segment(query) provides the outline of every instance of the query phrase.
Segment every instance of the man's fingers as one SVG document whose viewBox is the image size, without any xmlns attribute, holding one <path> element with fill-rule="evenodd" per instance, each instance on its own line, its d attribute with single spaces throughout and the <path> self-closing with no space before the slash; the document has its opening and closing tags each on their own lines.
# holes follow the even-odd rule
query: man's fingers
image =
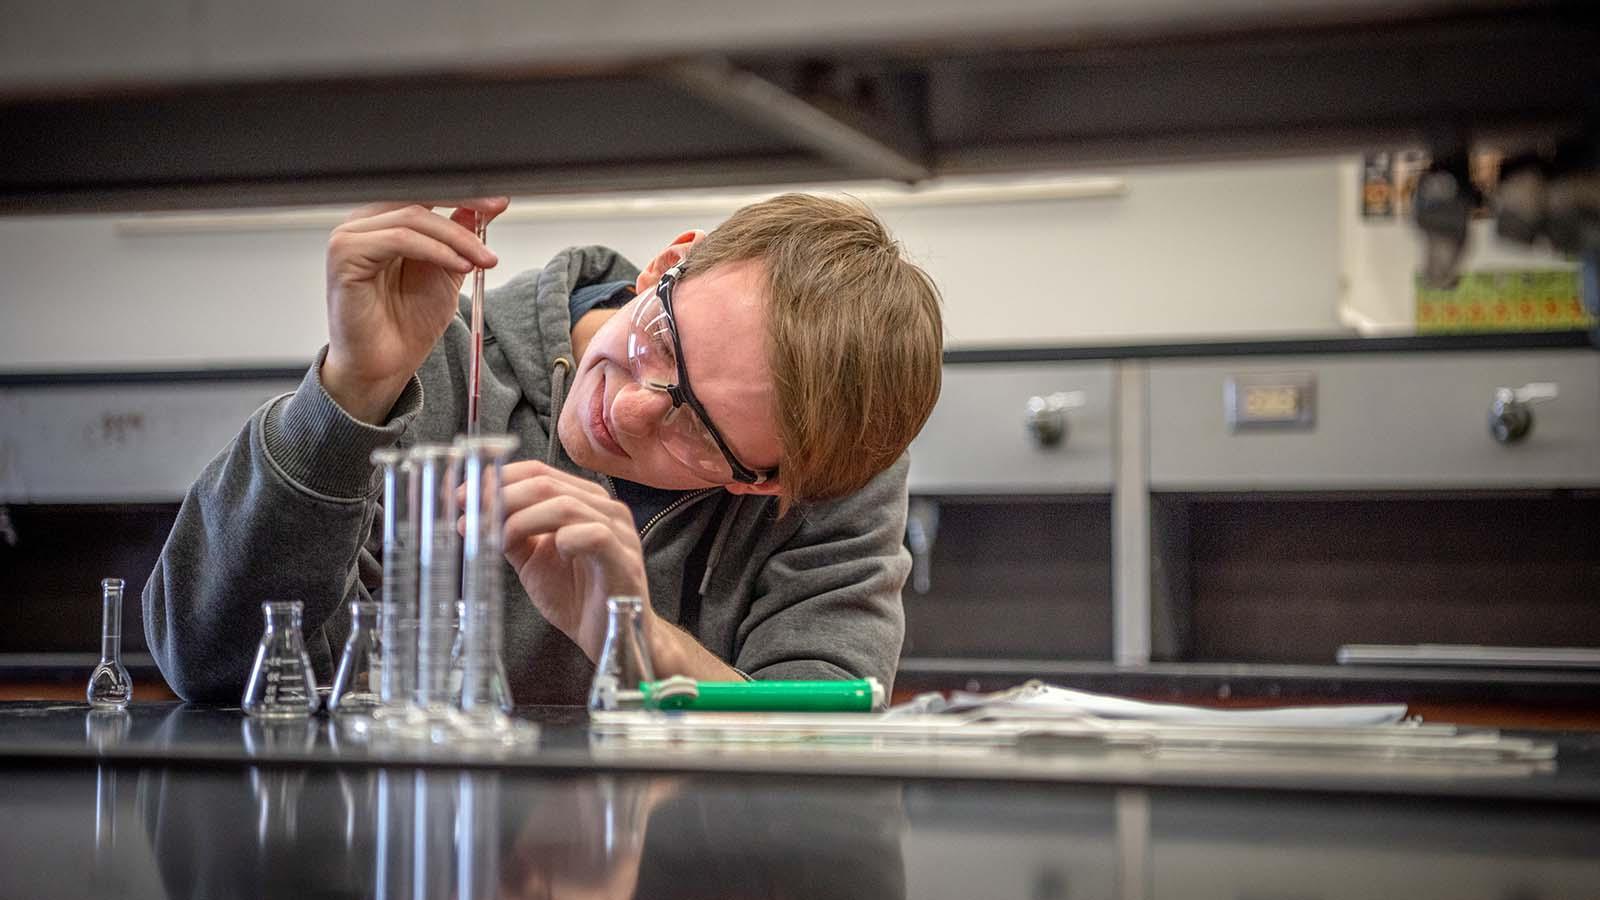
<svg viewBox="0 0 1600 900">
<path fill-rule="evenodd" d="M 611 498 L 603 491 L 589 491 L 563 480 L 542 474 L 515 480 L 504 479 L 502 489 L 502 499 L 507 510 L 513 510 L 556 497 L 569 496 L 580 500 L 606 515 L 627 515 L 627 507 Z"/>
<path fill-rule="evenodd" d="M 505 540 L 507 546 L 539 535 L 551 533 L 569 525 L 593 523 L 603 524 L 610 530 L 612 526 L 604 515 L 580 499 L 565 495 L 544 500 L 521 508 L 507 516 L 505 524 Z"/>
<path fill-rule="evenodd" d="M 583 557 L 598 566 L 604 575 L 608 591 L 640 591 L 644 589 L 642 581 L 642 559 L 629 552 L 624 536 L 619 534 L 616 525 L 575 497 L 562 496 L 522 510 L 508 518 L 505 525 L 506 557 L 520 577 L 527 578 L 529 566 L 543 568 L 557 563 L 553 558 L 536 559 L 541 550 L 554 550 L 559 559 L 567 563 Z"/>
<path fill-rule="evenodd" d="M 405 201 L 389 201 L 367 204 L 353 210 L 346 218 L 346 223 L 410 206 L 420 206 L 430 210 L 436 208 L 468 209 L 483 212 L 493 218 L 505 210 L 509 204 L 509 198 L 502 196 L 445 200 Z"/>
<path fill-rule="evenodd" d="M 502 470 L 502 478 L 505 483 L 527 480 L 542 476 L 550 478 L 559 483 L 593 496 L 610 499 L 610 495 L 605 488 L 596 483 L 560 470 L 536 460 L 524 460 L 505 465 Z"/>
<path fill-rule="evenodd" d="M 598 559 L 605 568 L 610 569 L 605 563 L 608 549 L 614 544 L 614 535 L 601 523 L 585 523 L 573 525 L 563 528 L 554 535 L 555 547 L 562 557 L 569 560 L 581 557 Z"/>
<path fill-rule="evenodd" d="M 537 536 L 527 539 L 506 543 L 505 556 L 514 569 L 520 572 L 545 544 L 554 539 L 549 536 Z"/>
<path fill-rule="evenodd" d="M 562 510 L 565 503 L 579 504 L 586 510 L 580 514 L 574 513 L 573 520 L 604 520 L 620 538 L 633 535 L 636 529 L 632 514 L 626 505 L 614 500 L 603 494 L 598 495 L 577 490 L 557 480 L 541 475 L 506 485 L 502 490 L 502 502 L 508 518 L 525 510 L 547 504 L 557 503 L 550 510 Z M 547 510 L 544 514 L 554 514 Z"/>
<path fill-rule="evenodd" d="M 398 228 L 410 229 L 445 244 L 461 256 L 479 266 L 493 267 L 499 260 L 476 236 L 472 229 L 421 206 L 413 204 L 346 223 L 335 230 L 336 234 L 375 232 Z"/>
<path fill-rule="evenodd" d="M 330 256 L 343 265 L 354 265 L 357 271 L 380 267 L 395 259 L 408 259 L 431 263 L 454 272 L 463 273 L 471 271 L 473 264 L 449 246 L 425 234 L 403 227 L 395 227 L 373 232 L 353 232 L 336 235 L 330 242 Z"/>
<path fill-rule="evenodd" d="M 505 465 L 502 470 L 501 500 L 508 519 L 527 508 L 558 498 L 567 498 L 585 505 L 598 517 L 616 521 L 620 533 L 633 531 L 632 514 L 626 505 L 611 498 L 605 490 L 596 484 L 567 474 L 535 461 L 525 461 Z M 465 503 L 466 485 L 456 487 L 457 503 Z"/>
<path fill-rule="evenodd" d="M 503 202 L 497 207 L 485 208 L 481 206 L 460 206 L 456 207 L 450 218 L 470 230 L 475 230 L 477 215 L 482 214 L 485 218 L 485 225 L 493 222 L 509 205 Z M 505 198 L 495 198 L 503 201 Z"/>
<path fill-rule="evenodd" d="M 598 563 L 604 581 L 605 591 L 609 595 L 622 593 L 644 595 L 647 591 L 647 584 L 642 571 L 637 565 L 633 565 L 625 554 L 616 551 L 615 537 L 600 523 L 592 523 L 564 527 L 554 535 L 555 548 L 565 560 L 588 559 Z"/>
</svg>

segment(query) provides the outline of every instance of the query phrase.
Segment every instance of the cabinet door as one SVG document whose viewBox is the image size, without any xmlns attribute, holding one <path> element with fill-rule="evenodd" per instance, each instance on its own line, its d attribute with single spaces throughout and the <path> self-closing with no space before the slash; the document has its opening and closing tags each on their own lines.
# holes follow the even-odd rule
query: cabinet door
<svg viewBox="0 0 1600 900">
<path fill-rule="evenodd" d="M 933 414 L 911 449 L 911 490 L 916 493 L 991 494 L 1020 493 L 1104 493 L 1110 490 L 1112 475 L 1112 363 L 997 364 L 979 363 L 946 365 L 941 395 Z M 1061 412 L 1066 427 L 1064 437 L 1052 446 L 1039 441 L 1026 423 L 1030 398 L 1049 398 L 1054 394 L 1081 395 L 1081 405 Z"/>
<path fill-rule="evenodd" d="M 250 415 L 270 397 L 293 390 L 296 384 L 288 381 L 112 386 L 46 386 L 0 390 L 0 502 L 42 503 L 175 501 L 181 498 L 201 469 L 241 431 Z"/>
<path fill-rule="evenodd" d="M 1584 350 L 1444 354 L 1311 356 L 1151 363 L 1150 370 L 1150 481 L 1156 490 L 1520 488 L 1600 486 L 1600 353 Z M 1231 427 L 1224 412 L 1228 380 L 1261 376 L 1269 384 L 1274 377 L 1309 375 L 1316 381 L 1312 423 L 1252 429 Z M 1493 440 L 1487 423 L 1496 388 L 1518 388 L 1537 381 L 1557 384 L 1560 396 L 1532 407 L 1534 426 L 1525 439 L 1508 445 Z"/>
</svg>

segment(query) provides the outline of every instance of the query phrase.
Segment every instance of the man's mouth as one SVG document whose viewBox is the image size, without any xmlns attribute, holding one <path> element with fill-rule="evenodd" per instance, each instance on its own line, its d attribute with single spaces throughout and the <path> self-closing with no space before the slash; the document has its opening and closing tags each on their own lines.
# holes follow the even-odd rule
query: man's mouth
<svg viewBox="0 0 1600 900">
<path fill-rule="evenodd" d="M 598 373 L 601 378 L 600 384 L 596 386 L 590 408 L 590 430 L 592 436 L 602 449 L 619 456 L 628 457 L 629 455 L 615 438 L 605 419 L 606 381 L 604 371 Z"/>
</svg>

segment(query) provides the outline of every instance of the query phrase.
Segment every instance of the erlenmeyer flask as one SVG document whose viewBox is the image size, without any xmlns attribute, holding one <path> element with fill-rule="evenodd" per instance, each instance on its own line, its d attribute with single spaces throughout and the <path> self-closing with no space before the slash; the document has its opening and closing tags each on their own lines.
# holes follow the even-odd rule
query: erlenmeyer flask
<svg viewBox="0 0 1600 900">
<path fill-rule="evenodd" d="M 318 702 L 315 680 L 301 631 L 303 604 L 297 601 L 263 602 L 266 624 L 252 668 L 241 705 L 247 715 L 267 719 L 307 718 L 315 712 Z"/>
<path fill-rule="evenodd" d="M 380 603 L 370 600 L 353 600 L 350 604 L 352 622 L 350 636 L 345 644 L 328 703 L 329 712 L 339 714 L 353 713 L 358 714 L 369 713 L 382 705 L 381 686 L 381 656 L 376 625 Z"/>
<path fill-rule="evenodd" d="M 100 661 L 92 672 L 86 691 L 88 702 L 96 709 L 110 710 L 121 709 L 129 704 L 132 694 L 131 677 L 121 661 L 120 648 L 124 581 L 119 578 L 102 579 L 102 651 Z"/>
<path fill-rule="evenodd" d="M 456 608 L 456 625 L 451 652 L 450 676 L 447 688 L 453 705 L 461 709 L 465 706 L 463 699 L 466 659 L 465 636 L 465 624 L 468 620 L 465 601 L 458 601 Z M 491 691 L 494 706 L 507 713 L 513 708 L 513 702 L 505 669 L 502 661 L 496 664 Z M 463 589 L 468 590 L 467 584 L 471 576 L 463 573 Z"/>
<path fill-rule="evenodd" d="M 608 623 L 600 658 L 597 665 L 588 703 L 589 710 L 611 710 L 642 705 L 641 683 L 655 680 L 651 659 L 643 631 L 643 599 L 635 596 L 620 596 L 607 599 Z"/>
</svg>

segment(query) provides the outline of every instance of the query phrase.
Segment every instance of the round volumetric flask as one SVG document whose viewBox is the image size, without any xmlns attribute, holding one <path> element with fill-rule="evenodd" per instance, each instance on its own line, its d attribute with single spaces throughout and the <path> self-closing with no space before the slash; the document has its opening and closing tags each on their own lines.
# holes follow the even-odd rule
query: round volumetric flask
<svg viewBox="0 0 1600 900">
<path fill-rule="evenodd" d="M 120 650 L 124 581 L 119 578 L 106 578 L 101 582 L 103 606 L 102 627 L 102 651 L 100 661 L 92 672 L 86 691 L 86 699 L 93 708 L 101 710 L 117 710 L 126 707 L 131 700 L 133 687 L 129 674 L 122 662 Z"/>
<path fill-rule="evenodd" d="M 314 713 L 318 704 L 317 688 L 301 630 L 303 604 L 299 602 L 267 602 L 262 604 L 266 624 L 249 677 L 241 706 L 246 715 L 266 719 L 285 719 L 306 718 Z"/>
</svg>

